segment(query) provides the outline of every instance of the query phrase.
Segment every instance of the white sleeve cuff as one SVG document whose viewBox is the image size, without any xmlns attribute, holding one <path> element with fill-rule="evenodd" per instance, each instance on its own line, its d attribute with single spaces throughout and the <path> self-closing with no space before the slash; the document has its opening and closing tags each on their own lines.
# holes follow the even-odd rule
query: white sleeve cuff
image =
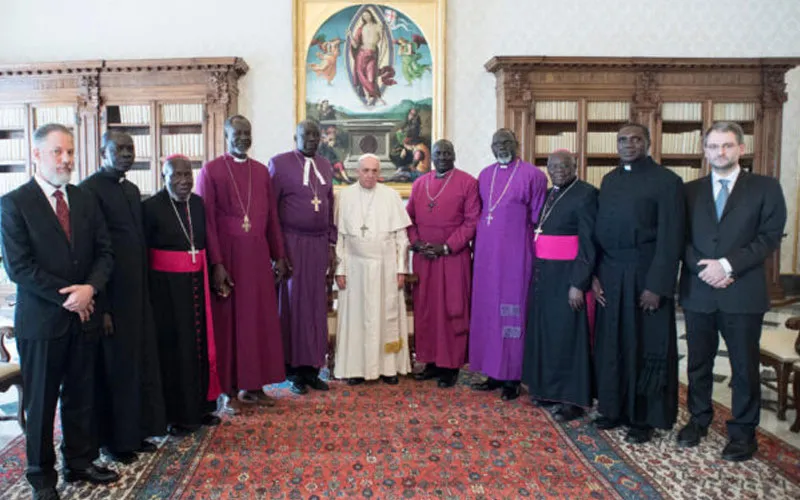
<svg viewBox="0 0 800 500">
<path fill-rule="evenodd" d="M 722 258 L 718 260 L 718 261 L 725 271 L 728 276 L 731 276 L 733 272 L 732 267 L 729 262 L 726 258 Z"/>
</svg>

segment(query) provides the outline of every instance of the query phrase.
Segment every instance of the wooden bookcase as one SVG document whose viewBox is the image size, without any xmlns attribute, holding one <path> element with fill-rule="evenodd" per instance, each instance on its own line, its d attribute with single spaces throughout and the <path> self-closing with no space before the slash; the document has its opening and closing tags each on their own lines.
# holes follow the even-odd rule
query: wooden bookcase
<svg viewBox="0 0 800 500">
<path fill-rule="evenodd" d="M 225 149 L 223 124 L 226 118 L 237 112 L 238 80 L 249 68 L 239 57 L 153 60 L 88 61 L 0 66 L 0 196 L 25 182 L 34 171 L 30 157 L 32 131 L 43 123 L 56 121 L 71 127 L 76 135 L 76 173 L 73 177 L 74 184 L 94 172 L 100 163 L 99 150 L 101 134 L 110 129 L 124 130 L 134 136 L 137 158 L 133 169 L 128 175 L 129 180 L 137 184 L 145 196 L 161 188 L 160 165 L 166 156 L 177 152 L 189 156 L 196 171 L 207 161 L 223 153 Z"/>
<path fill-rule="evenodd" d="M 497 77 L 497 125 L 514 131 L 520 141 L 522 158 L 543 168 L 548 154 L 557 149 L 568 149 L 577 156 L 580 178 L 599 187 L 603 175 L 618 165 L 615 136 L 623 122 L 634 121 L 649 127 L 652 140 L 650 154 L 656 161 L 678 173 L 686 182 L 709 174 L 709 167 L 703 156 L 701 144 L 702 133 L 714 120 L 727 119 L 740 123 L 745 129 L 747 154 L 740 160 L 743 168 L 779 179 L 780 169 L 783 103 L 788 99 L 785 90 L 785 72 L 800 64 L 800 58 L 730 59 L 666 58 L 611 58 L 520 56 L 516 57 L 494 57 L 484 66 Z M 780 299 L 783 295 L 779 282 L 778 252 L 768 263 L 768 279 L 773 299 Z"/>
</svg>

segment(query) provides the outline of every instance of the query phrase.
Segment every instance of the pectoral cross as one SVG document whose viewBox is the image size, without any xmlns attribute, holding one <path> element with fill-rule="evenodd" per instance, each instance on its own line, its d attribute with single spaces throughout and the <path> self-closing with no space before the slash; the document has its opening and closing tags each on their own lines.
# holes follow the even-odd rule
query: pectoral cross
<svg viewBox="0 0 800 500">
<path fill-rule="evenodd" d="M 493 218 L 492 214 L 490 213 L 486 219 L 487 223 L 487 225 L 490 225 Z"/>
<path fill-rule="evenodd" d="M 192 263 L 196 263 L 196 255 L 200 252 L 193 246 L 195 245 L 192 245 L 190 251 L 187 252 L 191 255 L 192 261 Z"/>
<path fill-rule="evenodd" d="M 368 229 L 370 229 L 366 226 L 365 222 L 360 228 L 362 234 L 362 238 L 365 237 L 365 234 Z"/>
<path fill-rule="evenodd" d="M 533 232 L 535 233 L 534 240 L 535 241 L 537 241 L 539 236 L 543 231 L 541 227 L 539 227 Z"/>
<path fill-rule="evenodd" d="M 314 210 L 315 212 L 319 212 L 319 206 L 322 202 L 321 201 L 317 196 L 316 193 L 314 197 L 311 201 L 311 204 L 314 205 Z"/>
<path fill-rule="evenodd" d="M 250 228 L 252 227 L 248 215 L 245 215 L 243 221 L 242 226 L 241 226 L 245 232 L 249 232 Z"/>
<path fill-rule="evenodd" d="M 430 201 L 428 204 L 429 212 L 432 212 L 433 208 L 436 206 L 436 202 L 434 201 Z"/>
</svg>

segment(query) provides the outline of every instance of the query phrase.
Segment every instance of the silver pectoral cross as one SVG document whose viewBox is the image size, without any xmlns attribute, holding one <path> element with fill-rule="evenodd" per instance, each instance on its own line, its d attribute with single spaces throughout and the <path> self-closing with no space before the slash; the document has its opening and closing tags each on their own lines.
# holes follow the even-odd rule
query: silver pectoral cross
<svg viewBox="0 0 800 500">
<path fill-rule="evenodd" d="M 315 212 L 319 212 L 319 206 L 322 202 L 321 201 L 317 196 L 316 193 L 314 197 L 311 201 L 311 204 L 314 205 L 314 210 Z"/>
<path fill-rule="evenodd" d="M 365 234 L 368 229 L 370 229 L 366 226 L 365 222 L 359 229 L 360 229 L 362 234 L 362 238 L 365 237 Z"/>
<path fill-rule="evenodd" d="M 543 231 L 541 227 L 539 227 L 533 232 L 535 233 L 534 240 L 535 241 L 537 241 L 540 234 L 544 232 Z"/>
<path fill-rule="evenodd" d="M 491 213 L 490 212 L 487 218 L 486 217 L 487 225 L 490 225 L 492 220 L 493 220 L 493 217 Z"/>
<path fill-rule="evenodd" d="M 200 252 L 193 246 L 195 245 L 192 245 L 190 251 L 187 252 L 191 255 L 192 261 L 192 263 L 196 263 L 196 255 Z"/>
</svg>

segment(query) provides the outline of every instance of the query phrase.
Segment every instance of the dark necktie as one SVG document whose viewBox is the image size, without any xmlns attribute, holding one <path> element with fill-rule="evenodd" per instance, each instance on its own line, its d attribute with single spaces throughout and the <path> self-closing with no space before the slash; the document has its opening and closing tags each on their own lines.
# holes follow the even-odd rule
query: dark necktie
<svg viewBox="0 0 800 500">
<path fill-rule="evenodd" d="M 57 190 L 52 194 L 56 199 L 56 215 L 58 220 L 61 225 L 68 240 L 70 240 L 71 233 L 70 228 L 69 209 L 65 200 L 64 199 L 64 194 L 61 190 Z"/>
</svg>

